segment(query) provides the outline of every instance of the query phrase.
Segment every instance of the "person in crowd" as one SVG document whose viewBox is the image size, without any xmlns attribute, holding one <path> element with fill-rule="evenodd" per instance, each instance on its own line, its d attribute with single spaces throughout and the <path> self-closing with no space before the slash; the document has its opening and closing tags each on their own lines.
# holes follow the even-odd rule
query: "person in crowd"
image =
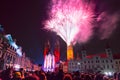
<svg viewBox="0 0 120 80">
<path fill-rule="evenodd" d="M 17 72 L 15 72 L 12 79 L 10 80 L 22 80 L 21 74 L 18 70 Z"/>
<path fill-rule="evenodd" d="M 66 73 L 63 78 L 63 80 L 73 80 L 71 74 L 67 73 Z"/>
<path fill-rule="evenodd" d="M 57 80 L 62 80 L 64 76 L 64 74 L 63 70 L 60 69 L 56 75 Z"/>
<path fill-rule="evenodd" d="M 13 68 L 7 68 L 7 69 L 2 71 L 1 74 L 1 79 L 4 80 L 11 80 L 13 77 L 13 70 L 14 72 Z"/>
<path fill-rule="evenodd" d="M 38 76 L 40 79 L 41 80 L 47 80 L 47 78 L 46 73 L 42 70 L 36 72 Z"/>
<path fill-rule="evenodd" d="M 21 74 L 21 78 L 24 79 L 25 77 L 24 78 L 25 72 L 23 68 L 19 68 L 21 69 L 19 70 Z"/>
<path fill-rule="evenodd" d="M 37 74 L 36 72 L 32 72 L 28 73 L 28 75 L 22 80 L 41 80 Z"/>
</svg>

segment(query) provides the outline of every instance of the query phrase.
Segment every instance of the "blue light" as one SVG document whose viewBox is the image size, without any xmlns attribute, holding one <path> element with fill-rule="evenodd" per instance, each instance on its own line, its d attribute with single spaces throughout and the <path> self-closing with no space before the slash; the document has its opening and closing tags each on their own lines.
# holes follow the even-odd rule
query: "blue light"
<svg viewBox="0 0 120 80">
<path fill-rule="evenodd" d="M 16 49 L 20 48 L 15 44 L 17 43 L 13 42 L 9 44 L 11 44 L 11 46 L 12 46 Z"/>
<path fill-rule="evenodd" d="M 16 51 L 19 56 L 22 56 L 22 49 L 20 48 L 19 47 Z"/>
<path fill-rule="evenodd" d="M 9 42 L 10 43 L 14 42 L 11 35 L 10 34 L 6 34 L 8 35 L 5 35 L 5 37 Z"/>
<path fill-rule="evenodd" d="M 22 56 L 22 51 L 21 47 L 18 46 L 13 40 L 11 35 L 10 34 L 6 34 L 8 35 L 5 35 L 5 37 L 8 41 L 10 45 L 16 49 L 16 53 L 20 56 Z"/>
</svg>

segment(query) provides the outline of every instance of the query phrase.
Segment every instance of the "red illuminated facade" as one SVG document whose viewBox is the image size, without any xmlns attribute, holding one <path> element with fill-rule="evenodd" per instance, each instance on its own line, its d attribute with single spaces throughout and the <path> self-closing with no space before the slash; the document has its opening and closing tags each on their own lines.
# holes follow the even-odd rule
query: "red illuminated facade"
<svg viewBox="0 0 120 80">
<path fill-rule="evenodd" d="M 45 42 L 44 54 L 44 59 L 46 55 L 50 49 L 50 43 L 49 40 L 46 44 Z"/>
<path fill-rule="evenodd" d="M 60 59 L 60 46 L 59 41 L 56 41 L 55 46 L 54 52 L 55 58 L 55 62 L 58 63 Z"/>
<path fill-rule="evenodd" d="M 54 51 L 53 50 L 55 57 L 55 63 L 58 63 L 60 60 L 60 45 L 58 39 L 55 44 Z M 50 42 L 48 40 L 46 44 L 45 42 L 44 55 L 44 59 L 45 57 L 48 53 L 50 49 Z"/>
</svg>

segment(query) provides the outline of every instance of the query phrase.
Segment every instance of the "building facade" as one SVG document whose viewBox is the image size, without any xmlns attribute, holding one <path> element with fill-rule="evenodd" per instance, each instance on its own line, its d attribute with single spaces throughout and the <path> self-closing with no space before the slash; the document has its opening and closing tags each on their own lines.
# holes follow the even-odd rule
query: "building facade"
<svg viewBox="0 0 120 80">
<path fill-rule="evenodd" d="M 114 73 L 115 72 L 116 72 L 120 71 L 120 58 L 115 58 L 113 54 L 112 53 L 111 49 L 110 48 L 106 48 L 105 51 L 105 53 L 103 54 L 89 55 L 87 55 L 87 52 L 84 48 L 81 52 L 82 56 L 82 58 L 78 60 L 79 59 L 75 60 L 70 60 L 68 63 L 68 71 L 71 72 L 75 71 L 86 72 L 101 72 L 105 74 L 110 75 Z"/>
<path fill-rule="evenodd" d="M 8 67 L 14 66 L 13 65 L 17 56 L 15 48 L 10 45 L 4 37 L 5 36 L 1 35 L 0 40 L 0 61 L 1 59 L 0 66 L 1 64 L 0 69 L 6 69 Z"/>
<path fill-rule="evenodd" d="M 20 46 L 18 50 L 18 47 L 16 50 L 17 45 L 15 45 L 15 43 L 12 39 L 11 37 L 9 40 L 4 36 L 6 35 L 0 34 L 0 70 L 4 70 L 9 67 L 20 68 L 28 69 L 31 70 L 32 68 L 32 64 L 31 60 L 27 57 L 26 56 L 24 52 L 23 52 L 21 47 Z M 22 55 L 17 54 L 20 52 Z M 11 41 L 13 43 L 10 43 L 10 39 Z M 16 47 L 13 46 L 14 44 L 15 46 Z"/>
</svg>

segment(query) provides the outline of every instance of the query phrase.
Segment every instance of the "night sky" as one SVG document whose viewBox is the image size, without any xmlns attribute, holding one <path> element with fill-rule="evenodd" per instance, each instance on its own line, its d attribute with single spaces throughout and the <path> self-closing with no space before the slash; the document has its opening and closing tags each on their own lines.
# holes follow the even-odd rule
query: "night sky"
<svg viewBox="0 0 120 80">
<path fill-rule="evenodd" d="M 0 3 L 0 24 L 3 25 L 6 34 L 8 33 L 12 35 L 13 39 L 15 39 L 17 40 L 17 44 L 22 47 L 23 50 L 26 54 L 29 57 L 34 61 L 37 63 L 43 63 L 43 53 L 44 45 L 47 40 L 50 40 L 51 44 L 51 48 L 52 50 L 54 46 L 53 46 L 56 39 L 56 38 L 60 41 L 61 51 L 61 59 L 64 60 L 66 59 L 66 43 L 58 36 L 53 32 L 49 32 L 43 29 L 44 25 L 41 23 L 45 20 L 48 19 L 48 14 L 47 16 L 48 10 L 48 5 L 50 2 L 50 0 L 11 0 L 1 0 Z M 95 33 L 89 41 L 85 43 L 81 44 L 77 44 L 74 46 L 75 52 L 76 53 L 80 53 L 80 50 L 83 45 L 86 47 L 88 54 L 104 53 L 104 50 L 106 46 L 106 42 L 107 44 L 109 41 L 110 46 L 112 49 L 113 53 L 120 53 L 120 20 L 116 23 L 116 27 L 117 26 L 110 36 L 108 38 L 102 39 L 101 39 L 97 36 L 100 35 L 97 31 L 97 29 L 94 30 L 94 34 Z M 106 12 L 109 14 L 119 13 L 120 11 L 120 0 L 95 0 L 93 1 L 96 5 L 96 7 L 94 11 L 96 14 L 96 15 L 100 13 L 105 11 Z M 120 16 L 119 18 L 120 19 Z"/>
</svg>

